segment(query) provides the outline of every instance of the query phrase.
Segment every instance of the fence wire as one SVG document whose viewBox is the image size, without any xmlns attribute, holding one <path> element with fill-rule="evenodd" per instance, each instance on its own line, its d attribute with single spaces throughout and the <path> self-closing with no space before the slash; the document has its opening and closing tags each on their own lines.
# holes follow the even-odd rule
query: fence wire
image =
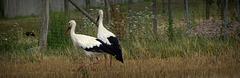
<svg viewBox="0 0 240 78">
<path fill-rule="evenodd" d="M 145 2 L 143 3 L 135 3 L 132 10 L 133 14 L 132 21 L 128 16 L 128 6 L 121 4 L 116 4 L 111 6 L 111 14 L 110 18 L 107 18 L 106 13 L 106 7 L 101 7 L 104 11 L 104 23 L 105 27 L 114 33 L 122 41 L 133 39 L 133 40 L 140 39 L 145 39 L 153 37 L 152 21 L 153 17 L 152 8 L 152 2 Z M 181 32 L 185 32 L 182 34 L 198 35 L 195 33 L 205 34 L 201 32 L 209 32 L 208 36 L 212 36 L 212 33 L 216 35 L 222 31 L 221 28 L 221 21 L 219 21 L 217 21 L 221 19 L 221 7 L 217 0 L 212 1 L 210 7 L 210 20 L 204 21 L 206 16 L 205 10 L 206 8 L 206 1 L 190 0 L 188 2 L 188 7 L 190 23 L 190 29 L 188 32 L 187 29 L 186 9 L 184 1 L 175 0 L 172 2 L 173 14 L 173 26 L 175 33 L 180 32 L 178 29 L 180 28 Z M 64 31 L 66 30 L 67 26 L 69 20 L 74 19 L 77 23 L 76 33 L 80 34 L 89 35 L 97 38 L 97 27 L 88 19 L 82 14 L 78 11 L 72 10 L 70 13 L 70 18 L 65 18 L 64 13 L 54 13 L 50 14 L 50 21 L 48 41 L 48 46 L 63 46 L 67 44 L 68 46 L 72 46 L 70 35 L 63 36 Z M 168 16 L 167 1 L 163 2 L 158 0 L 157 3 L 157 20 L 158 18 L 157 29 L 158 37 L 167 37 L 165 31 L 167 30 L 169 19 L 168 21 Z M 229 14 L 230 19 L 233 20 L 235 19 L 235 14 L 236 10 L 232 9 L 229 9 L 230 13 Z M 90 15 L 97 19 L 97 9 L 90 9 Z M 235 28 L 240 30 L 239 27 L 240 27 L 238 23 L 233 21 L 235 23 L 230 26 L 236 26 L 228 30 L 237 31 L 232 29 Z M 130 21 L 134 22 L 132 26 L 128 26 Z M 108 25 L 107 20 L 110 19 L 110 25 Z M 235 7 L 233 4 L 229 7 Z M 127 46 L 132 43 L 126 43 Z M 220 23 L 214 23 L 216 22 L 220 22 Z"/>
</svg>

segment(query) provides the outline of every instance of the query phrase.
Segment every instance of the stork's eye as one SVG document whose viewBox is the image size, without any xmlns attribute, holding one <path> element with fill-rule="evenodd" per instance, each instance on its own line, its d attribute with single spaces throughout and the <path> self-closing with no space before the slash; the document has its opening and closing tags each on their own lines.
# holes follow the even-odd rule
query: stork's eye
<svg viewBox="0 0 240 78">
<path fill-rule="evenodd" d="M 67 24 L 70 25 L 70 23 Z"/>
</svg>

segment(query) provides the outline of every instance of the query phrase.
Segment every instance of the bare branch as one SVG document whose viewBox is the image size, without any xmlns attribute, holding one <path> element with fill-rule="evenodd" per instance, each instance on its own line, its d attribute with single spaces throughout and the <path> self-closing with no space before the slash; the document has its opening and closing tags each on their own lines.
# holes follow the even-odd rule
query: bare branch
<svg viewBox="0 0 240 78">
<path fill-rule="evenodd" d="M 68 1 L 73 5 L 82 13 L 88 18 L 96 25 L 99 25 L 95 22 L 97 21 L 91 16 L 83 9 L 76 4 L 74 4 L 76 3 L 71 0 Z"/>
</svg>

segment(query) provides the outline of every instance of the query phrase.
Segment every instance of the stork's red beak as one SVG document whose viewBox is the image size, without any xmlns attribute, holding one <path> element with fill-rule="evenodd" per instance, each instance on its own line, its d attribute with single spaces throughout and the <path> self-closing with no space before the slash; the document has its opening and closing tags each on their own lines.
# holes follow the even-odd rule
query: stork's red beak
<svg viewBox="0 0 240 78">
<path fill-rule="evenodd" d="M 64 34 L 65 35 L 71 27 L 68 26 L 68 27 Z"/>
</svg>

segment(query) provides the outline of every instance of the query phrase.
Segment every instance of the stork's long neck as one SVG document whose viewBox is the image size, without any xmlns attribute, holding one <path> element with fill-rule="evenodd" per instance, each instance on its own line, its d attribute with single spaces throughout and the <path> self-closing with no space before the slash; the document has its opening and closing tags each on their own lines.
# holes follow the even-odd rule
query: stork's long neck
<svg viewBox="0 0 240 78">
<path fill-rule="evenodd" d="M 106 30 L 104 26 L 103 25 L 103 15 L 99 15 L 98 19 L 99 17 L 98 22 L 98 31 L 105 30 Z"/>
<path fill-rule="evenodd" d="M 75 32 L 76 24 L 73 24 L 71 28 L 70 34 L 72 38 L 73 36 L 74 38 Z"/>
</svg>

